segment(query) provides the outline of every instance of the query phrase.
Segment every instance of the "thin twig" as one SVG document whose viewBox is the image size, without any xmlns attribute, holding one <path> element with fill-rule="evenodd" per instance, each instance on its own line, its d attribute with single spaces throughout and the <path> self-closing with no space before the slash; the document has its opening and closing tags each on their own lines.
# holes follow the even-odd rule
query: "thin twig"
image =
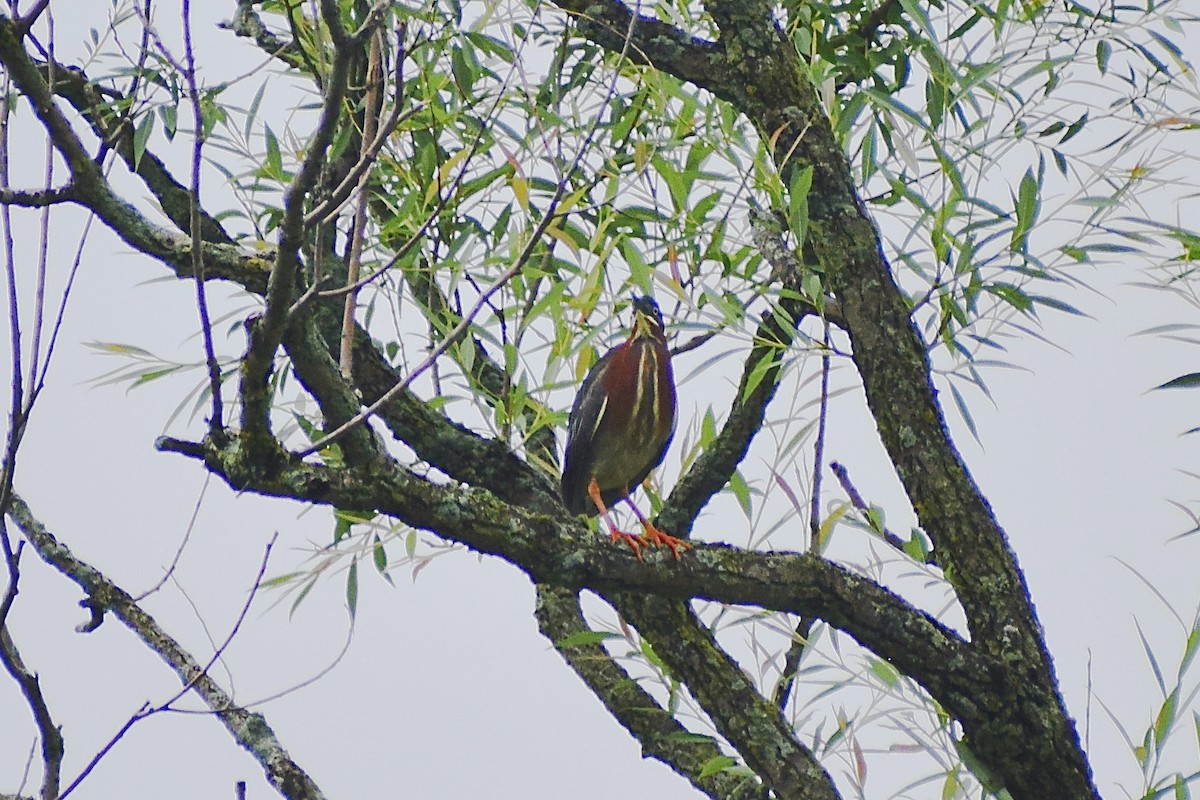
<svg viewBox="0 0 1200 800">
<path fill-rule="evenodd" d="M 44 322 L 46 279 L 48 268 L 49 229 L 51 205 L 42 206 L 39 218 L 39 236 L 37 268 L 33 304 L 33 318 L 26 387 L 27 393 L 24 399 L 26 420 L 35 399 Z M 47 140 L 45 147 L 45 164 L 43 189 L 48 192 L 53 185 L 55 158 L 53 143 Z M 48 80 L 52 86 L 55 78 L 54 67 L 54 16 L 51 12 L 46 18 L 48 29 Z"/>
<path fill-rule="evenodd" d="M 829 381 L 831 358 L 829 347 L 830 327 L 829 322 L 825 319 L 823 327 L 824 334 L 821 361 L 821 384 L 817 434 L 814 446 L 814 455 L 810 512 L 810 533 L 809 552 L 816 554 L 820 552 L 821 504 L 821 493 L 829 401 Z"/>
<path fill-rule="evenodd" d="M 372 38 L 368 56 L 367 85 L 364 104 L 362 137 L 359 163 L 368 162 L 367 154 L 376 136 L 378 124 L 380 85 L 383 81 L 381 33 L 377 32 Z M 368 199 L 364 190 L 369 171 L 363 170 L 359 195 L 354 214 L 347 269 L 347 285 L 354 285 L 360 279 L 361 257 L 366 224 Z M 357 290 L 350 290 L 344 300 L 343 317 L 339 353 L 340 370 L 348 382 L 353 380 L 353 349 L 355 313 L 357 305 Z"/>
<path fill-rule="evenodd" d="M 214 431 L 223 429 L 223 406 L 221 394 L 221 370 L 215 354 L 207 297 L 202 242 L 200 203 L 200 179 L 203 147 L 205 138 L 203 114 L 196 76 L 191 27 L 191 0 L 183 0 L 183 33 L 185 53 L 185 75 L 189 98 L 193 111 L 193 141 L 191 171 L 190 212 L 190 233 L 192 240 L 192 262 L 211 398 L 211 415 L 208 428 Z"/>
<path fill-rule="evenodd" d="M 859 493 L 849 477 L 846 467 L 838 462 L 831 462 L 830 468 L 836 477 L 851 503 L 855 508 L 865 513 L 870 512 L 870 507 Z M 901 552 L 905 552 L 905 541 L 885 526 L 878 533 L 885 542 Z M 931 553 L 924 558 L 925 563 L 937 566 L 938 562 L 935 556 Z"/>
<path fill-rule="evenodd" d="M 210 483 L 212 475 L 206 471 L 202 487 L 195 503 L 184 534 L 176 551 L 170 563 L 160 579 L 152 586 L 134 598 L 135 602 L 140 602 L 158 591 L 173 575 L 190 540 L 191 535 L 194 529 Z"/>
<path fill-rule="evenodd" d="M 214 653 L 205 665 L 188 681 L 167 700 L 153 707 L 147 701 L 125 722 L 115 735 L 96 753 L 80 773 L 62 793 L 61 798 L 65 798 L 73 792 L 101 761 L 118 743 L 135 723 L 159 713 L 171 710 L 171 706 L 189 692 L 202 678 L 210 681 L 209 672 L 215 663 L 221 658 L 240 628 L 261 585 L 273 546 L 279 534 L 274 534 L 267 544 L 257 574 L 239 614 L 224 641 L 214 649 Z"/>
<path fill-rule="evenodd" d="M 425 103 L 416 103 L 410 108 L 404 108 L 403 64 L 406 57 L 405 37 L 407 30 L 406 24 L 401 24 L 396 31 L 398 42 L 393 80 L 396 96 L 393 102 L 393 107 L 386 121 L 378 125 L 373 138 L 364 132 L 364 144 L 359 159 L 329 196 L 308 213 L 305 218 L 306 225 L 314 226 L 331 221 L 351 196 L 356 188 L 361 189 L 365 184 L 365 178 L 379 153 L 399 124 L 425 108 Z"/>
</svg>

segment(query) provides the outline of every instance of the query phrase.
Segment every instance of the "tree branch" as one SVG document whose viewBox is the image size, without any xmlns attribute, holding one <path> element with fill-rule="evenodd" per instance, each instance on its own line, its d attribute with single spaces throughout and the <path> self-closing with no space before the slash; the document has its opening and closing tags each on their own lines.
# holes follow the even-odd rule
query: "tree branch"
<svg viewBox="0 0 1200 800">
<path fill-rule="evenodd" d="M 777 797 L 786 800 L 841 800 L 831 778 L 808 748 L 801 744 L 779 710 L 763 697 L 743 670 L 716 642 L 710 630 L 699 621 L 685 603 L 666 600 L 659 596 L 617 593 L 609 597 L 633 625 L 650 640 L 656 653 L 688 688 L 724 737 L 730 741 L 755 773 L 761 776 Z"/>
<path fill-rule="evenodd" d="M 541 632 L 551 641 L 557 651 L 612 714 L 642 746 L 644 755 L 658 759 L 685 777 L 698 789 L 716 800 L 747 800 L 760 796 L 763 788 L 757 781 L 720 771 L 701 777 L 706 765 L 722 755 L 722 751 L 713 740 L 692 735 L 635 682 L 594 639 L 594 634 L 583 618 L 576 591 L 539 585 L 535 612 Z"/>
<path fill-rule="evenodd" d="M 41 744 L 43 777 L 41 796 L 45 798 L 58 798 L 62 762 L 64 754 L 64 741 L 60 730 L 54 721 L 37 675 L 27 668 L 5 622 L 0 621 L 0 662 L 16 683 L 33 716 Z M 10 570 L 10 583 L 8 591 L 15 595 L 17 574 Z M 11 505 L 21 501 L 13 493 L 10 497 Z"/>
<path fill-rule="evenodd" d="M 193 277 L 193 268 L 191 259 L 192 243 L 190 237 L 154 225 L 128 203 L 116 196 L 96 164 L 92 161 L 69 123 L 57 107 L 37 65 L 25 53 L 16 34 L 17 24 L 0 15 L 0 60 L 21 93 L 26 97 L 71 171 L 77 202 L 93 211 L 131 247 L 171 266 L 180 277 Z M 235 246 L 221 243 L 205 243 L 204 256 L 208 276 L 235 280 L 252 290 L 263 291 L 268 273 L 268 263 L 262 254 L 248 253 Z M 181 220 L 188 220 L 187 190 L 180 187 L 182 193 Z"/>
<path fill-rule="evenodd" d="M 62 187 L 37 190 L 20 190 L 4 187 L 0 189 L 0 205 L 8 205 L 24 207 L 43 207 L 64 202 L 70 202 L 77 199 L 78 193 L 72 183 Z"/>
<path fill-rule="evenodd" d="M 255 10 L 256 0 L 238 0 L 236 10 L 232 20 L 220 23 L 221 27 L 231 30 L 238 36 L 252 39 L 258 47 L 271 57 L 277 59 L 289 67 L 303 71 L 309 66 L 299 51 L 299 47 L 293 42 L 283 40 L 267 29 Z"/>
<path fill-rule="evenodd" d="M 702 86 L 718 72 L 719 63 L 716 58 L 722 45 L 692 35 L 679 28 L 647 15 L 635 16 L 629 6 L 619 0 L 554 0 L 558 6 L 571 14 L 577 25 L 580 34 L 615 53 L 626 51 L 629 59 L 635 63 L 654 67 Z"/>
<path fill-rule="evenodd" d="M 242 363 L 240 388 L 243 432 L 253 438 L 269 432 L 270 392 L 268 379 L 274 364 L 274 355 L 283 337 L 295 291 L 304 236 L 304 208 L 306 199 L 316 183 L 342 114 L 355 46 L 343 28 L 337 4 L 331 0 L 321 0 L 322 17 L 335 44 L 333 64 L 325 84 L 321 115 L 305 150 L 305 156 L 291 184 L 284 193 L 284 205 L 275 260 L 267 285 L 265 313 L 251 326 L 249 347 Z"/>
<path fill-rule="evenodd" d="M 1063 704 L 1027 588 L 1003 532 L 950 440 L 931 380 L 927 353 L 882 251 L 879 236 L 854 185 L 847 161 L 792 43 L 777 26 L 767 0 L 708 0 L 705 6 L 720 30 L 720 50 L 697 46 L 692 56 L 712 59 L 714 70 L 700 77 L 669 60 L 660 62 L 675 75 L 716 93 L 752 121 L 765 141 L 769 141 L 785 187 L 797 168 L 812 166 L 808 237 L 830 289 L 837 298 L 853 347 L 854 358 L 885 448 L 965 610 L 974 646 L 994 664 L 1006 665 L 993 676 L 1005 699 L 987 714 L 962 719 L 975 751 L 998 775 L 1015 796 L 1093 798 L 1098 796 L 1073 726 Z"/>
<path fill-rule="evenodd" d="M 83 70 L 54 63 L 32 61 L 46 81 L 52 74 L 55 81 L 51 91 L 63 98 L 82 115 L 98 138 L 119 156 L 131 173 L 136 174 L 151 192 L 163 212 L 181 232 L 190 234 L 190 189 L 176 179 L 156 155 L 147 150 L 137 154 L 134 147 L 134 126 L 132 121 L 115 111 L 128 99 L 113 90 L 100 91 L 99 87 L 89 79 Z M 201 209 L 201 237 L 206 242 L 233 244 L 234 240 L 216 219 Z"/>
<path fill-rule="evenodd" d="M 221 721 L 236 741 L 260 763 L 270 784 L 289 800 L 323 800 L 324 795 L 302 768 L 292 760 L 261 714 L 250 712 L 234 703 L 227 693 L 210 677 L 199 662 L 160 627 L 154 619 L 140 608 L 130 595 L 89 564 L 77 558 L 38 521 L 21 498 L 13 493 L 9 514 L 42 559 L 78 585 L 88 595 L 85 604 L 98 616 L 109 610 L 176 672 L 185 686 L 190 686 Z"/>
<path fill-rule="evenodd" d="M 158 441 L 159 449 L 201 459 L 235 489 L 346 508 L 372 509 L 514 563 L 537 582 L 574 589 L 587 588 L 603 593 L 648 593 L 678 600 L 695 598 L 821 617 L 910 675 L 956 715 L 977 716 L 975 701 L 990 662 L 977 656 L 956 633 L 877 584 L 812 554 L 754 552 L 723 545 L 696 544 L 694 552 L 678 562 L 656 553 L 641 561 L 597 536 L 576 520 L 563 518 L 562 509 L 544 514 L 509 505 L 480 489 L 434 484 L 390 462 L 378 463 L 366 471 L 315 465 L 281 453 L 276 463 L 248 463 L 236 444 L 223 446 L 214 439 L 193 443 L 164 438 Z"/>
</svg>

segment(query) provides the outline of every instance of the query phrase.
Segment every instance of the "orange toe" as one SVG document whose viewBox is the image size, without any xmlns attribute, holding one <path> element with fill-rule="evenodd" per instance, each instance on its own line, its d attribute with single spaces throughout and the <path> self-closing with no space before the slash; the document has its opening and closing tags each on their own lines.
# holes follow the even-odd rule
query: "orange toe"
<svg viewBox="0 0 1200 800">
<path fill-rule="evenodd" d="M 642 537 L 613 528 L 610 532 L 610 541 L 615 543 L 622 539 L 631 547 L 639 561 L 643 561 L 641 547 L 647 540 Z"/>
<path fill-rule="evenodd" d="M 669 549 L 676 560 L 680 560 L 680 550 L 689 549 L 693 546 L 688 542 L 682 539 L 666 534 L 652 525 L 648 524 L 645 527 L 644 542 L 649 544 L 667 547 Z"/>
</svg>

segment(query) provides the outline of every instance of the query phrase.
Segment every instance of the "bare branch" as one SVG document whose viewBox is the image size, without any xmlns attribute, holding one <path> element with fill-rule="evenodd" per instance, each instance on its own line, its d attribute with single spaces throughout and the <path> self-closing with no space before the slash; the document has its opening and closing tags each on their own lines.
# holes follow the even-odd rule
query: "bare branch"
<svg viewBox="0 0 1200 800">
<path fill-rule="evenodd" d="M 64 752 L 64 743 L 61 733 L 52 716 L 37 676 L 25 666 L 16 643 L 12 640 L 5 618 L 18 589 L 20 552 L 20 547 L 9 561 L 9 582 L 3 601 L 3 609 L 0 615 L 0 662 L 17 684 L 32 713 L 41 743 L 43 776 L 41 796 L 45 798 L 57 798 Z M 0 533 L 8 542 L 8 533 L 4 521 L 0 519 Z M 10 496 L 10 503 L 17 504 L 19 500 L 14 494 Z"/>
<path fill-rule="evenodd" d="M 228 695 L 207 673 L 202 665 L 159 626 L 157 622 L 138 605 L 130 595 L 89 564 L 77 558 L 38 521 L 21 498 L 13 493 L 9 514 L 43 560 L 80 586 L 87 595 L 87 604 L 97 615 L 110 611 L 176 672 L 185 686 L 190 686 L 221 721 L 237 742 L 255 757 L 265 771 L 268 782 L 289 800 L 323 800 L 324 795 L 302 768 L 291 759 L 261 713 L 253 713 L 234 703 Z"/>
<path fill-rule="evenodd" d="M 809 749 L 802 744 L 779 710 L 761 695 L 736 662 L 716 643 L 711 631 L 700 622 L 685 603 L 648 595 L 617 593 L 609 597 L 633 625 L 650 640 L 656 652 L 687 687 L 725 738 L 729 740 L 754 772 L 761 776 L 777 797 L 792 800 L 840 800 L 840 796 L 828 774 Z"/>
<path fill-rule="evenodd" d="M 214 646 L 214 652 L 202 669 L 191 681 L 185 682 L 181 688 L 167 700 L 154 706 L 146 703 L 125 722 L 103 747 L 98 750 L 62 794 L 63 799 L 73 792 L 137 722 L 163 712 L 170 710 L 171 706 L 193 689 L 198 680 L 207 676 L 215 663 L 220 660 L 240 629 L 261 585 L 277 535 L 267 543 L 256 577 L 239 614 L 223 642 Z M 95 613 L 104 610 L 97 605 L 92 603 L 91 610 Z M 93 625 L 88 632 L 95 629 Z"/>
<path fill-rule="evenodd" d="M 359 163 L 368 162 L 367 156 L 377 135 L 381 105 L 381 85 L 383 81 L 382 48 L 382 32 L 372 37 L 369 49 L 361 142 Z M 346 284 L 352 287 L 358 282 L 360 275 L 362 248 L 366 225 L 368 200 L 365 193 L 361 193 L 355 208 L 349 252 Z M 347 380 L 353 380 L 353 342 L 357 301 L 357 290 L 349 289 L 344 300 L 344 310 L 339 353 L 340 370 Z"/>
<path fill-rule="evenodd" d="M 0 188 L 0 205 L 7 205 L 25 207 L 44 207 L 60 203 L 76 201 L 79 196 L 73 183 L 64 186 L 55 188 L 35 190 L 19 190 L 6 187 Z"/>
<path fill-rule="evenodd" d="M 183 0 L 183 33 L 185 52 L 184 74 L 189 98 L 193 113 L 193 146 L 192 150 L 189 228 L 192 241 L 192 260 L 197 303 L 199 313 L 211 402 L 210 431 L 223 428 L 223 409 L 221 389 L 221 370 L 215 354 L 205 281 L 205 271 L 202 246 L 202 216 L 200 208 L 200 179 L 205 130 L 201 101 L 197 80 L 192 35 L 190 0 Z"/>
</svg>

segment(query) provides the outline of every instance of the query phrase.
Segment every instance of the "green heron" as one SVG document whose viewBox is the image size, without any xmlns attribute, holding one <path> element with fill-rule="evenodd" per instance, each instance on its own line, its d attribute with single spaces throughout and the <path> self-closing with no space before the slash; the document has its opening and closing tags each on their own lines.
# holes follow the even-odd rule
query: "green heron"
<svg viewBox="0 0 1200 800">
<path fill-rule="evenodd" d="M 644 516 L 630 498 L 630 494 L 664 458 L 674 433 L 676 417 L 676 393 L 662 316 L 657 304 L 650 297 L 633 297 L 633 321 L 628 339 L 610 350 L 588 371 L 570 413 L 561 489 L 563 503 L 572 514 L 601 515 L 609 529 L 612 542 L 623 538 L 641 560 L 641 545 L 664 545 L 678 560 L 679 550 L 690 546 L 684 541 L 661 532 Z M 633 509 L 645 532 L 641 537 L 618 530 L 609 514 L 609 506 L 622 499 Z"/>
</svg>

